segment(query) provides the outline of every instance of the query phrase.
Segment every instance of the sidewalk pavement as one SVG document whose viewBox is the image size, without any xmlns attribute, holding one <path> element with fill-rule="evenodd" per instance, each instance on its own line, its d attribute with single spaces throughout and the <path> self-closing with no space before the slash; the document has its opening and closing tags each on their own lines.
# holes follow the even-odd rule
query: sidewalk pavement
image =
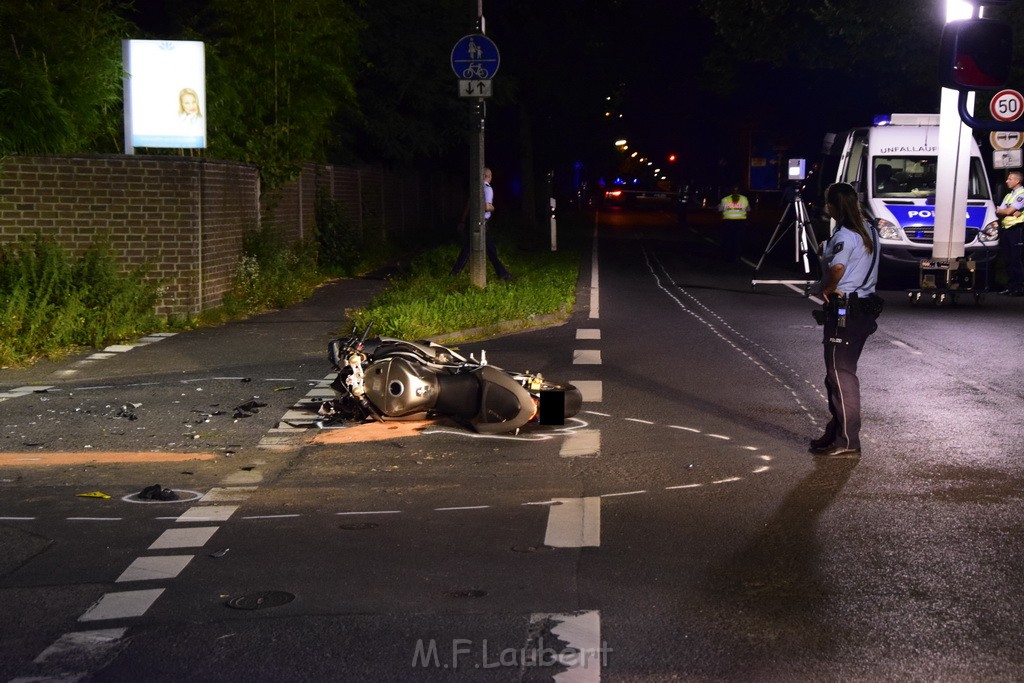
<svg viewBox="0 0 1024 683">
<path fill-rule="evenodd" d="M 182 332 L 174 336 L 189 338 L 184 350 L 179 349 L 175 359 L 175 369 L 185 372 L 219 366 L 225 358 L 235 358 L 237 364 L 254 365 L 281 363 L 291 357 L 322 359 L 326 371 L 326 346 L 329 340 L 345 332 L 346 310 L 365 306 L 388 285 L 382 274 L 377 273 L 364 277 L 333 280 L 319 287 L 308 299 L 287 308 L 216 326 Z M 90 348 L 56 361 L 44 359 L 28 367 L 0 369 L 0 392 L 13 388 L 34 384 L 56 385 L 88 376 L 89 358 L 98 351 Z M 111 353 L 125 352 L 149 342 L 138 340 L 108 347 Z M 112 363 L 100 363 L 97 368 L 110 372 Z M 70 368 L 82 368 L 80 372 L 69 373 Z"/>
</svg>

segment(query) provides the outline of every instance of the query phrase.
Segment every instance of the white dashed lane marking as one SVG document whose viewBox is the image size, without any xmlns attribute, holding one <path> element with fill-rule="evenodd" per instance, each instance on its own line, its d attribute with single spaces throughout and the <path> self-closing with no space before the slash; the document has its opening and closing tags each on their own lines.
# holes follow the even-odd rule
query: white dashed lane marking
<svg viewBox="0 0 1024 683">
<path fill-rule="evenodd" d="M 601 340 L 601 330 L 592 328 L 581 328 L 576 330 L 576 340 Z"/>
<path fill-rule="evenodd" d="M 550 632 L 567 645 L 556 657 L 559 664 L 566 667 L 566 671 L 553 675 L 554 680 L 560 683 L 599 683 L 601 679 L 601 668 L 607 661 L 610 649 L 605 647 L 601 639 L 600 611 L 585 611 L 567 614 L 533 613 L 530 620 L 531 624 L 543 622 L 554 622 Z"/>
<path fill-rule="evenodd" d="M 582 365 L 586 364 L 593 365 L 598 365 L 602 363 L 600 350 L 575 350 L 573 353 L 573 364 Z"/>
<path fill-rule="evenodd" d="M 603 396 L 603 388 L 602 381 L 598 380 L 574 380 L 569 382 L 579 390 L 583 401 L 589 403 L 602 402 Z"/>
<path fill-rule="evenodd" d="M 560 504 L 550 506 L 544 545 L 552 547 L 596 547 L 600 545 L 600 498 L 596 497 L 586 498 L 558 498 L 553 501 Z"/>
</svg>

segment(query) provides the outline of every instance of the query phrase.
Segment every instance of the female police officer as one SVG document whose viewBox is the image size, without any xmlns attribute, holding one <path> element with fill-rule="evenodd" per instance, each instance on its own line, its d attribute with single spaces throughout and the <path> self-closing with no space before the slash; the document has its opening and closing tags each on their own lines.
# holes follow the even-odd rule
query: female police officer
<svg viewBox="0 0 1024 683">
<path fill-rule="evenodd" d="M 878 269 L 878 245 L 876 231 L 865 219 L 861 211 L 855 187 L 845 183 L 836 183 L 827 188 L 825 195 L 826 212 L 836 221 L 836 229 L 821 251 L 823 275 L 819 288 L 825 303 L 824 329 L 825 381 L 831 418 L 823 435 L 810 443 L 812 453 L 821 456 L 855 458 L 860 456 L 859 430 L 861 425 L 859 380 L 856 374 L 858 361 L 867 338 L 877 329 L 875 319 L 881 307 L 881 299 L 874 294 Z"/>
</svg>

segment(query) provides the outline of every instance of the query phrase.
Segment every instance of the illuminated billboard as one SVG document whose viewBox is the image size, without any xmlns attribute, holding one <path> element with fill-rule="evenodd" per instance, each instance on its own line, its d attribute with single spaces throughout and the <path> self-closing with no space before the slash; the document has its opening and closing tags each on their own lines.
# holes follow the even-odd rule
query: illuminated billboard
<svg viewBox="0 0 1024 683">
<path fill-rule="evenodd" d="M 125 75 L 124 80 L 125 124 L 125 152 L 131 155 L 136 147 L 183 148 L 206 148 L 207 123 L 204 43 L 197 41 L 125 40 L 122 44 Z"/>
</svg>

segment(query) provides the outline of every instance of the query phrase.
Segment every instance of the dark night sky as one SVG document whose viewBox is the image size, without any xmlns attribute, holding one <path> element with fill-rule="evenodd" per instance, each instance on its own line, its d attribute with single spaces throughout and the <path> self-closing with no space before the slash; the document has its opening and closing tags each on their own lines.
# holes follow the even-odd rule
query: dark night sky
<svg viewBox="0 0 1024 683">
<path fill-rule="evenodd" d="M 871 116 L 884 111 L 870 78 L 798 68 L 783 70 L 755 64 L 741 70 L 730 96 L 717 95 L 703 62 L 717 39 L 713 25 L 696 10 L 696 0 L 651 1 L 618 3 L 618 10 L 608 16 L 614 39 L 609 47 L 616 56 L 616 69 L 622 71 L 623 97 L 613 124 L 597 129 L 600 136 L 628 138 L 642 154 L 663 158 L 671 151 L 681 155 L 678 172 L 699 183 L 710 176 L 735 175 L 741 172 L 751 134 L 768 133 L 790 148 L 786 155 L 816 158 L 824 133 L 870 122 Z M 136 11 L 131 17 L 142 30 L 163 37 L 178 38 L 189 19 L 206 5 L 205 0 L 135 0 Z M 518 26 L 503 26 L 504 0 L 485 0 L 489 34 L 501 45 L 501 31 L 517 32 Z M 935 111 L 938 99 L 937 89 L 934 101 L 920 102 L 917 111 Z M 515 126 L 515 120 L 495 117 L 494 125 Z M 489 125 L 491 135 L 508 133 Z M 603 99 L 607 92 L 592 92 L 594 99 Z M 466 0 L 468 16 L 476 1 Z M 607 144 L 605 140 L 594 140 L 594 145 Z M 579 122 L 565 121 L 570 128 Z"/>
</svg>

